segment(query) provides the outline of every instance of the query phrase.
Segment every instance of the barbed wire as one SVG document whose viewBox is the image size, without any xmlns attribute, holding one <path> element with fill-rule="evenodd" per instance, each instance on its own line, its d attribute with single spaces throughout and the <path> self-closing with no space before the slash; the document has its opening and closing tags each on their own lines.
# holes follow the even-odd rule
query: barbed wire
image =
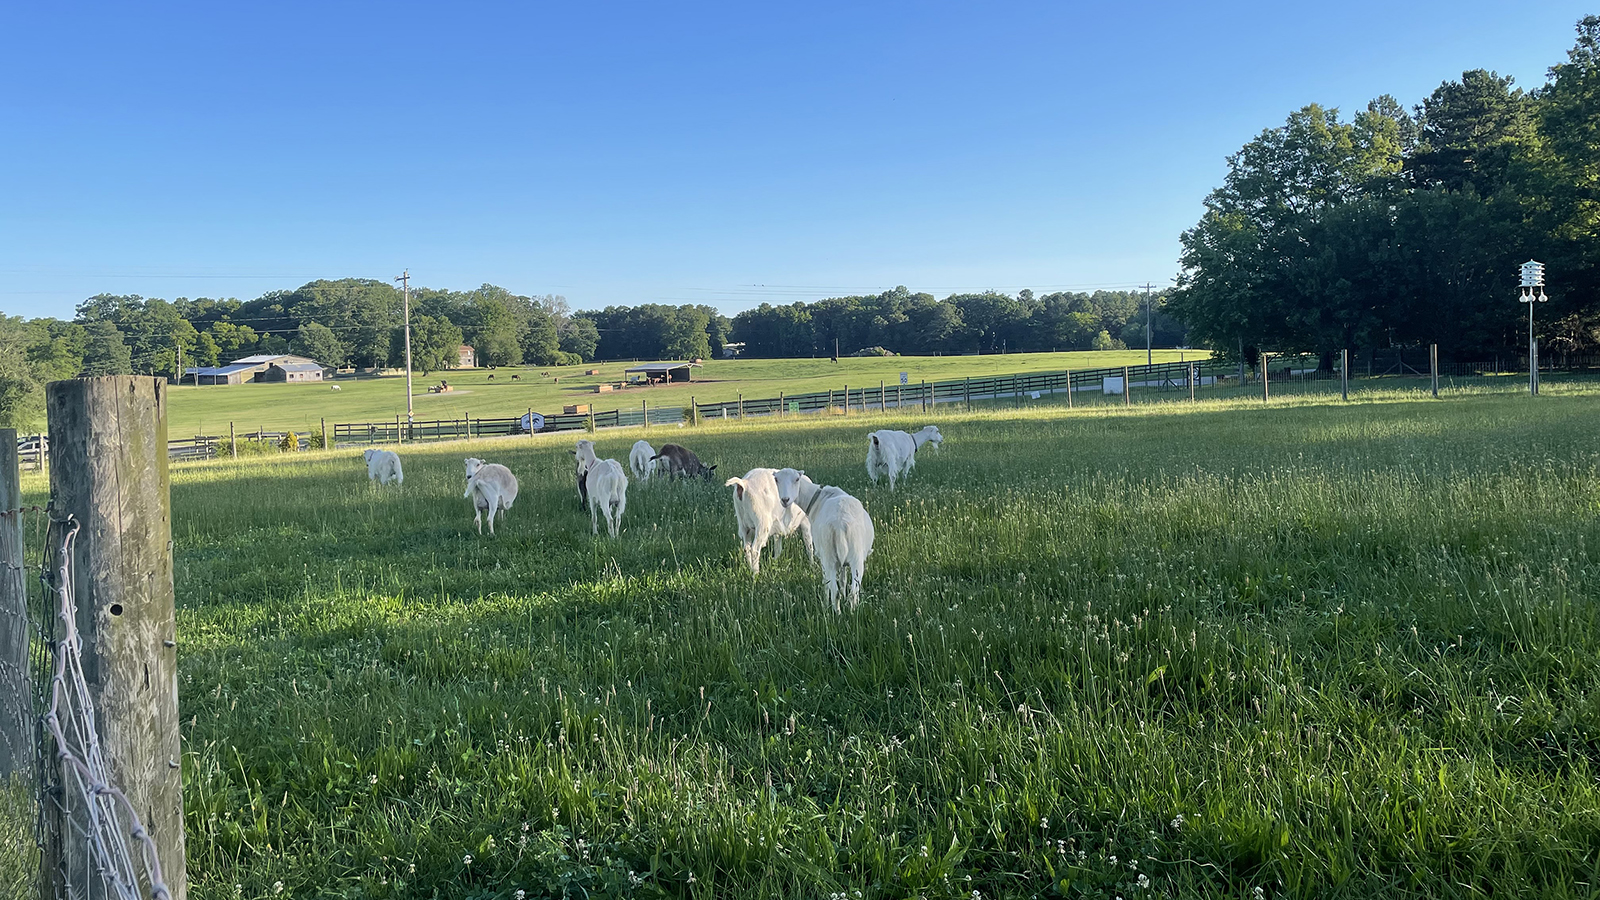
<svg viewBox="0 0 1600 900">
<path fill-rule="evenodd" d="M 95 713 L 87 680 L 82 669 L 82 639 L 78 631 L 72 548 L 82 525 L 71 514 L 64 520 L 51 519 L 51 523 L 61 525 L 55 556 L 53 583 L 48 565 L 41 567 L 40 577 L 48 594 L 55 598 L 54 610 L 62 633 L 55 643 L 54 668 L 49 690 L 49 705 L 41 722 L 57 748 L 54 757 L 64 772 L 57 801 L 62 807 L 62 818 L 86 844 L 91 862 L 108 890 L 119 900 L 141 900 L 138 873 L 118 818 L 119 807 L 129 822 L 128 836 L 139 843 L 152 900 L 171 900 L 171 893 L 164 881 L 155 843 L 126 795 L 111 782 L 95 724 Z M 67 805 L 74 798 L 81 799 L 86 826 L 78 826 Z M 65 873 L 69 896 L 78 894 L 71 883 L 72 873 Z"/>
</svg>

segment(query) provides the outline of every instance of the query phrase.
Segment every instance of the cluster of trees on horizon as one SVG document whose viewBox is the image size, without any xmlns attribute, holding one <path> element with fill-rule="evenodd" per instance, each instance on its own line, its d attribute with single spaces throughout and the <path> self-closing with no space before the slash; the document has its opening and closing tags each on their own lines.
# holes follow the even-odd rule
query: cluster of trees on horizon
<svg viewBox="0 0 1600 900">
<path fill-rule="evenodd" d="M 1531 92 L 1515 88 L 1512 79 L 1479 69 L 1445 82 L 1409 112 L 1391 96 L 1379 97 L 1346 123 L 1336 110 L 1308 104 L 1230 155 L 1225 183 L 1208 195 L 1202 220 L 1182 236 L 1181 274 L 1167 310 L 1188 325 L 1194 343 L 1252 359 L 1258 350 L 1320 352 L 1326 364 L 1339 349 L 1436 343 L 1447 356 L 1477 360 L 1526 350 L 1526 312 L 1518 301 L 1518 264 L 1532 257 L 1548 264 L 1550 301 L 1539 307 L 1537 331 L 1543 345 L 1559 352 L 1586 352 L 1600 345 L 1600 18 L 1591 15 L 1577 23 L 1578 38 L 1565 63 L 1552 67 L 1547 84 Z"/>
<path fill-rule="evenodd" d="M 810 357 L 879 346 L 904 354 L 1021 352 L 1060 349 L 1115 349 L 1144 340 L 1143 295 L 1127 291 L 1007 295 L 994 292 L 954 295 L 942 300 L 901 287 L 875 296 L 842 297 L 776 307 L 765 304 L 729 319 L 710 306 L 646 304 L 573 312 L 561 295 L 524 296 L 488 283 L 472 291 L 412 290 L 412 368 L 425 373 L 455 367 L 460 344 L 473 345 L 480 365 L 560 365 L 603 359 L 693 359 L 720 356 L 726 342 L 743 342 L 746 357 Z M 175 379 L 187 368 L 221 365 L 249 355 L 294 353 L 331 366 L 396 367 L 404 364 L 402 295 L 392 284 L 370 279 L 316 280 L 293 290 L 270 292 L 256 299 L 148 299 L 135 295 L 97 294 L 78 305 L 73 319 L 0 317 L 0 425 L 35 423 L 42 412 L 42 384 L 59 378 L 138 373 Z M 1157 308 L 1154 317 L 1156 345 L 1169 347 L 1182 340 L 1183 328 Z"/>
</svg>

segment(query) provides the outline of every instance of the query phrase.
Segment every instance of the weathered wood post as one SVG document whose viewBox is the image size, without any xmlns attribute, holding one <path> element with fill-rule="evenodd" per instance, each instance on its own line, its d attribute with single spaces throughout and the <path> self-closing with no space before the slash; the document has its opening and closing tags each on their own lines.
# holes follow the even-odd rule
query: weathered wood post
<svg viewBox="0 0 1600 900">
<path fill-rule="evenodd" d="M 1073 378 L 1071 370 L 1065 369 L 1067 397 L 1067 407 L 1072 410 L 1074 401 L 1073 394 Z"/>
<path fill-rule="evenodd" d="M 1341 399 L 1348 401 L 1349 375 L 1349 350 L 1345 349 L 1341 351 Z"/>
<path fill-rule="evenodd" d="M 641 408 L 643 419 L 643 427 L 647 430 L 649 427 L 648 404 L 648 400 L 641 400 Z"/>
<path fill-rule="evenodd" d="M 1195 401 L 1196 397 L 1196 383 L 1198 379 L 1198 368 L 1197 364 L 1191 363 L 1188 368 L 1187 375 L 1188 384 L 1191 402 Z"/>
<path fill-rule="evenodd" d="M 74 549 L 76 626 L 82 639 L 82 665 L 111 781 L 126 795 L 155 844 L 161 872 L 174 900 L 187 897 L 176 657 L 165 382 L 152 377 L 112 376 L 53 382 L 45 387 L 50 439 L 59 463 L 49 473 L 55 517 L 72 517 L 81 526 Z M 47 804 L 47 815 L 60 817 L 48 830 L 61 844 L 46 848 L 46 857 L 60 866 L 46 874 L 45 896 L 64 896 L 67 873 L 76 879 L 92 869 L 85 840 L 72 838 L 83 833 L 82 806 Z"/>
<path fill-rule="evenodd" d="M 1269 374 L 1268 370 L 1269 354 L 1264 352 L 1260 354 L 1263 391 L 1263 402 L 1269 401 L 1270 397 Z"/>
<path fill-rule="evenodd" d="M 234 423 L 230 421 L 229 426 L 231 457 L 236 460 L 238 456 L 237 440 L 236 436 Z"/>
<path fill-rule="evenodd" d="M 0 428 L 0 790 L 14 774 L 31 781 L 33 776 L 35 733 L 29 665 L 29 626 L 24 565 L 22 505 L 20 487 L 20 460 L 17 450 L 17 431 Z"/>
<path fill-rule="evenodd" d="M 322 449 L 330 449 L 331 445 L 328 439 L 327 427 L 325 417 L 320 417 L 320 430 L 322 441 Z"/>
<path fill-rule="evenodd" d="M 778 413 L 780 417 L 786 414 L 786 395 L 784 391 L 780 391 Z"/>
<path fill-rule="evenodd" d="M 885 380 L 880 379 L 880 412 L 886 412 Z"/>
<path fill-rule="evenodd" d="M 1122 382 L 1123 384 L 1124 403 L 1125 407 L 1131 406 L 1131 391 L 1130 368 L 1124 365 Z"/>
<path fill-rule="evenodd" d="M 844 416 L 849 414 L 849 394 L 848 385 L 845 383 L 843 393 L 843 402 L 842 407 Z"/>
<path fill-rule="evenodd" d="M 970 376 L 964 376 L 964 393 L 965 405 L 968 412 L 970 412 L 972 408 L 970 386 Z"/>
<path fill-rule="evenodd" d="M 923 412 L 927 412 L 929 405 L 929 399 L 926 380 L 921 381 L 920 396 Z"/>
<path fill-rule="evenodd" d="M 745 410 L 742 392 L 738 392 L 738 416 L 741 421 L 745 416 Z"/>
<path fill-rule="evenodd" d="M 699 426 L 699 411 L 697 403 L 694 396 L 692 394 L 690 407 L 691 419 L 691 426 Z"/>
<path fill-rule="evenodd" d="M 1432 395 L 1435 400 L 1439 395 L 1439 379 L 1438 346 L 1435 342 L 1430 345 L 1430 367 L 1432 386 Z"/>
</svg>

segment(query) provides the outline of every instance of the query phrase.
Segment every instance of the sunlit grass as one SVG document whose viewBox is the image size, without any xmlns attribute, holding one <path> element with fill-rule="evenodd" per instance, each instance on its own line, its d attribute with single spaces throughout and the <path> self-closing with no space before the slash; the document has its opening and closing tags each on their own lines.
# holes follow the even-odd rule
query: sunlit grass
<svg viewBox="0 0 1600 900">
<path fill-rule="evenodd" d="M 925 423 L 923 415 L 816 417 L 597 434 L 600 454 L 623 460 L 634 439 L 685 442 L 722 473 L 788 463 L 861 496 L 878 525 L 859 612 L 825 613 L 818 574 L 794 543 L 754 581 L 739 557 L 727 489 L 703 483 L 632 485 L 621 539 L 592 538 L 573 485 L 567 435 L 407 447 L 404 489 L 373 489 L 353 451 L 173 468 L 190 871 L 195 896 L 317 896 L 537 896 L 848 897 L 1253 896 L 1591 896 L 1599 863 L 1600 561 L 1587 554 L 1600 535 L 1600 389 L 1572 382 L 1534 402 L 1497 387 L 1460 388 L 1440 402 L 1408 389 L 1364 392 L 1350 405 L 1310 396 L 1064 410 L 1058 399 L 935 414 L 946 440 L 895 494 L 866 483 L 865 432 Z M 468 454 L 510 465 L 523 489 L 499 536 L 478 538 L 460 487 Z"/>
</svg>

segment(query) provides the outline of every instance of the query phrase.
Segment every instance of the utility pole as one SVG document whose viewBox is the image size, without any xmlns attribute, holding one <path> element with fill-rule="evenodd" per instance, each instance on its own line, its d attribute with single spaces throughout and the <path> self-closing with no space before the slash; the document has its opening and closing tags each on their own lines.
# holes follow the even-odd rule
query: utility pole
<svg viewBox="0 0 1600 900">
<path fill-rule="evenodd" d="M 1146 293 L 1146 321 L 1147 343 L 1147 366 L 1153 365 L 1153 333 L 1152 318 L 1151 295 L 1150 293 L 1153 288 L 1152 284 L 1148 283 L 1143 286 Z"/>
<path fill-rule="evenodd" d="M 403 291 L 404 340 L 405 350 L 407 418 L 408 430 L 414 421 L 413 408 L 411 334 L 409 314 L 409 270 L 404 270 L 402 276 L 393 279 L 402 283 Z"/>
</svg>

